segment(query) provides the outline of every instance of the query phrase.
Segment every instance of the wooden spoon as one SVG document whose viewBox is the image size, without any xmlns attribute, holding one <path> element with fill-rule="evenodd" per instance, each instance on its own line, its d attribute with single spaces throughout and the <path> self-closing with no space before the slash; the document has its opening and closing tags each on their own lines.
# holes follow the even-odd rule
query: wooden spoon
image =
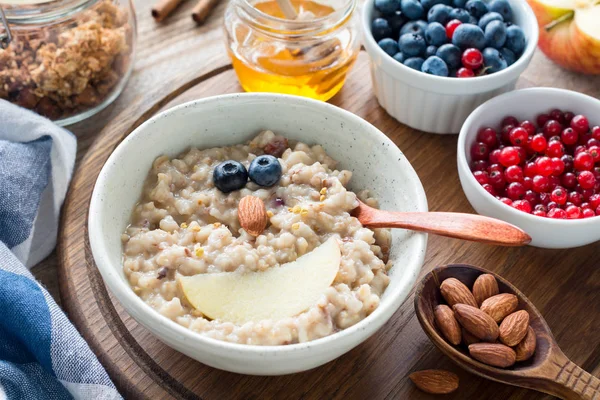
<svg viewBox="0 0 600 400">
<path fill-rule="evenodd" d="M 569 400 L 581 399 L 588 400 L 600 400 L 600 380 L 585 371 L 568 359 L 560 349 L 545 320 L 533 304 L 517 289 L 498 275 L 479 267 L 461 264 L 453 264 L 435 268 L 425 276 L 417 288 L 414 301 L 416 314 L 423 329 L 434 344 L 456 364 L 470 372 L 486 378 L 506 384 L 528 388 Z M 520 362 L 506 369 L 492 367 L 477 361 L 468 355 L 466 346 L 453 346 L 444 340 L 434 323 L 434 308 L 443 301 L 439 288 L 442 281 L 450 277 L 456 278 L 471 288 L 476 278 L 483 273 L 495 275 L 501 293 L 513 293 L 519 298 L 519 309 L 527 310 L 530 316 L 530 325 L 536 333 L 537 345 L 534 355 L 528 360 Z"/>
<path fill-rule="evenodd" d="M 356 217 L 363 226 L 371 228 L 400 228 L 430 233 L 455 238 L 497 245 L 510 246 L 521 246 L 530 243 L 531 237 L 518 227 L 503 221 L 492 218 L 474 214 L 442 212 L 395 212 L 380 210 L 370 207 L 359 200 L 359 206 L 353 210 L 352 215 Z"/>
</svg>

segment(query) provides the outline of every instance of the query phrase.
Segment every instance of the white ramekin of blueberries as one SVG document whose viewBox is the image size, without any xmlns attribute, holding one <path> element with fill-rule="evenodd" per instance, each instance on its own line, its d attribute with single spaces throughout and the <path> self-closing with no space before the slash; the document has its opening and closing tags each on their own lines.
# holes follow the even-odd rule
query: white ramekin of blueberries
<svg viewBox="0 0 600 400">
<path fill-rule="evenodd" d="M 365 47 L 371 58 L 372 77 L 376 96 L 386 111 L 401 122 L 420 130 L 436 133 L 457 133 L 468 116 L 477 106 L 497 95 L 514 89 L 517 80 L 529 63 L 537 45 L 538 29 L 535 16 L 525 1 L 519 0 L 366 0 L 363 12 L 363 30 Z"/>
</svg>

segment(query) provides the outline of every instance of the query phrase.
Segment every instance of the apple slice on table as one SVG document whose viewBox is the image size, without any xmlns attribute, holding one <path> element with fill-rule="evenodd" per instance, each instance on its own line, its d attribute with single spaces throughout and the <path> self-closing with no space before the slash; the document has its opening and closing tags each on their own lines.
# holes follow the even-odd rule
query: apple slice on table
<svg viewBox="0 0 600 400">
<path fill-rule="evenodd" d="M 179 278 L 180 287 L 190 304 L 209 318 L 241 324 L 250 321 L 258 321 L 266 319 L 280 319 L 296 315 L 316 304 L 321 296 L 334 280 L 338 272 L 341 259 L 339 244 L 336 238 L 331 238 L 311 252 L 304 255 L 292 262 L 260 272 L 239 273 L 238 272 L 203 274 Z"/>
<path fill-rule="evenodd" d="M 537 18 L 540 32 L 538 46 L 552 60 L 563 67 L 577 72 L 589 74 L 600 74 L 600 0 L 527 0 Z"/>
</svg>

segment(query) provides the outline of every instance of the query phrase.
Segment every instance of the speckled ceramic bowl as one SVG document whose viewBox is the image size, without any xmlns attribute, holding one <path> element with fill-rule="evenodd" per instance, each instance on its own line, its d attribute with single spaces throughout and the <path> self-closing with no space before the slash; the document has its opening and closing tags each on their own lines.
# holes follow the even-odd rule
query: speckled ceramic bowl
<svg viewBox="0 0 600 400">
<path fill-rule="evenodd" d="M 237 144 L 250 140 L 259 131 L 268 129 L 306 143 L 323 145 L 328 154 L 340 161 L 341 167 L 353 171 L 352 186 L 356 190 L 364 188 L 372 190 L 384 209 L 404 211 L 427 211 L 426 197 L 419 178 L 399 149 L 379 130 L 355 115 L 326 103 L 298 97 L 272 94 L 238 94 L 208 98 L 184 104 L 159 114 L 133 131 L 116 149 L 102 169 L 93 192 L 89 215 L 89 235 L 93 256 L 107 286 L 131 315 L 166 344 L 191 357 L 213 367 L 239 373 L 259 375 L 277 375 L 298 372 L 319 366 L 345 353 L 371 336 L 392 316 L 409 294 L 423 263 L 427 238 L 426 234 L 394 230 L 390 259 L 395 263 L 390 272 L 391 282 L 381 299 L 380 305 L 370 316 L 349 328 L 329 336 L 306 343 L 270 347 L 235 344 L 208 338 L 185 328 L 161 315 L 134 294 L 123 273 L 121 235 L 128 223 L 132 210 L 142 191 L 142 185 L 155 158 L 163 154 L 175 156 L 191 146 L 204 148 Z"/>
</svg>

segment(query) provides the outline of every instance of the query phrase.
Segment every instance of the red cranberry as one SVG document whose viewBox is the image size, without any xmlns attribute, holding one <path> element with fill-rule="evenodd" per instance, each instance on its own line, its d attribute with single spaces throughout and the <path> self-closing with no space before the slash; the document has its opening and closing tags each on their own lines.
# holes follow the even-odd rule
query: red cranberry
<svg viewBox="0 0 600 400">
<path fill-rule="evenodd" d="M 532 136 L 535 135 L 536 131 L 536 128 L 534 123 L 528 120 L 527 120 L 520 122 L 520 127 L 521 127 L 527 131 L 528 135 Z"/>
<path fill-rule="evenodd" d="M 492 151 L 489 156 L 489 160 L 490 164 L 498 164 L 500 163 L 499 159 L 501 151 L 500 149 L 496 149 Z"/>
<path fill-rule="evenodd" d="M 487 170 L 489 166 L 488 162 L 484 160 L 477 160 L 479 161 L 474 161 L 472 164 L 472 171 L 487 171 Z"/>
<path fill-rule="evenodd" d="M 499 156 L 499 160 L 502 165 L 506 167 L 519 164 L 521 159 L 520 158 L 520 153 L 518 149 L 514 147 L 509 146 L 502 149 Z"/>
<path fill-rule="evenodd" d="M 572 188 L 576 187 L 577 183 L 577 178 L 575 174 L 569 172 L 564 174 L 561 178 L 561 183 L 564 187 L 568 188 Z"/>
<path fill-rule="evenodd" d="M 541 114 L 537 116 L 536 121 L 539 128 L 543 128 L 545 126 L 546 122 L 550 120 L 550 116 L 547 114 Z"/>
<path fill-rule="evenodd" d="M 551 193 L 551 200 L 556 203 L 560 205 L 564 205 L 566 203 L 567 197 L 567 193 L 565 189 L 561 187 L 556 187 Z"/>
<path fill-rule="evenodd" d="M 587 151 L 583 151 L 579 153 L 574 157 L 574 167 L 576 170 L 583 171 L 585 170 L 590 171 L 594 166 L 594 160 L 591 154 Z"/>
<path fill-rule="evenodd" d="M 522 199 L 525 194 L 526 190 L 523 184 L 518 182 L 512 182 L 514 183 L 510 183 L 506 189 L 506 195 L 513 200 L 517 200 Z"/>
<path fill-rule="evenodd" d="M 524 128 L 520 127 L 515 127 L 510 131 L 509 136 L 510 142 L 515 146 L 519 146 L 523 145 L 527 143 L 528 135 L 527 131 Z"/>
<path fill-rule="evenodd" d="M 457 19 L 453 19 L 446 24 L 446 34 L 448 39 L 452 39 L 454 32 L 462 23 L 461 21 Z"/>
<path fill-rule="evenodd" d="M 548 217 L 550 218 L 561 219 L 565 219 L 567 218 L 567 214 L 566 211 L 560 208 L 552 208 L 547 214 Z"/>
<path fill-rule="evenodd" d="M 577 177 L 578 182 L 583 189 L 591 189 L 595 186 L 596 182 L 596 179 L 591 171 L 582 171 Z"/>
<path fill-rule="evenodd" d="M 587 133 L 589 129 L 589 125 L 588 120 L 585 116 L 581 115 L 578 115 L 574 116 L 570 123 L 571 128 L 572 128 L 579 133 Z"/>
<path fill-rule="evenodd" d="M 592 137 L 598 140 L 600 140 L 600 126 L 594 126 L 591 130 Z"/>
<path fill-rule="evenodd" d="M 574 205 L 569 205 L 571 206 L 566 207 L 565 211 L 568 219 L 578 219 L 582 217 L 582 210 L 578 207 Z"/>
<path fill-rule="evenodd" d="M 562 157 L 564 154 L 564 146 L 559 140 L 549 141 L 546 151 L 546 155 L 550 157 Z"/>
<path fill-rule="evenodd" d="M 512 206 L 516 209 L 527 213 L 531 213 L 531 204 L 526 200 L 517 200 L 513 202 Z"/>
<path fill-rule="evenodd" d="M 483 171 L 475 171 L 473 174 L 473 175 L 478 182 L 479 184 L 483 185 L 489 183 L 488 174 L 487 172 Z"/>
<path fill-rule="evenodd" d="M 579 206 L 582 204 L 583 198 L 581 194 L 577 192 L 573 191 L 568 194 L 568 201 L 577 206 Z"/>
<path fill-rule="evenodd" d="M 588 151 L 592 157 L 593 161 L 596 163 L 600 162 L 600 147 L 595 145 L 594 146 L 590 146 L 588 149 Z"/>
<path fill-rule="evenodd" d="M 487 192 L 494 196 L 496 195 L 496 192 L 493 186 L 489 184 L 484 184 L 483 187 Z"/>
<path fill-rule="evenodd" d="M 553 175 L 558 176 L 560 176 L 564 171 L 565 167 L 564 163 L 560 158 L 556 157 L 555 157 L 551 159 L 553 167 Z"/>
<path fill-rule="evenodd" d="M 533 137 L 530 144 L 531 149 L 539 153 L 541 153 L 545 151 L 547 146 L 547 141 L 544 135 L 542 134 L 537 134 L 533 136 Z"/>
<path fill-rule="evenodd" d="M 573 145 L 577 143 L 578 139 L 578 135 L 576 131 L 571 128 L 565 128 L 561 134 L 561 139 L 564 144 L 569 145 Z"/>
<path fill-rule="evenodd" d="M 544 176 L 549 176 L 553 173 L 554 169 L 553 164 L 551 158 L 547 157 L 540 157 L 536 159 L 535 163 L 538 173 Z"/>
<path fill-rule="evenodd" d="M 547 138 L 560 135 L 562 130 L 562 126 L 558 121 L 554 120 L 548 120 L 544 126 L 543 128 L 543 132 L 544 134 Z"/>
<path fill-rule="evenodd" d="M 540 193 L 548 191 L 549 187 L 549 179 L 546 177 L 541 175 L 537 175 L 532 178 L 532 188 L 535 192 Z"/>
<path fill-rule="evenodd" d="M 479 130 L 477 138 L 478 141 L 486 144 L 490 149 L 495 147 L 498 143 L 497 137 L 497 133 L 494 129 L 489 127 L 486 127 Z"/>
<path fill-rule="evenodd" d="M 471 155 L 474 160 L 481 160 L 486 159 L 489 154 L 489 150 L 487 145 L 486 144 L 481 142 L 477 142 L 472 146 L 471 151 Z"/>
<path fill-rule="evenodd" d="M 596 215 L 593 210 L 589 209 L 583 209 L 582 212 L 582 218 L 587 218 L 594 217 Z"/>
</svg>

